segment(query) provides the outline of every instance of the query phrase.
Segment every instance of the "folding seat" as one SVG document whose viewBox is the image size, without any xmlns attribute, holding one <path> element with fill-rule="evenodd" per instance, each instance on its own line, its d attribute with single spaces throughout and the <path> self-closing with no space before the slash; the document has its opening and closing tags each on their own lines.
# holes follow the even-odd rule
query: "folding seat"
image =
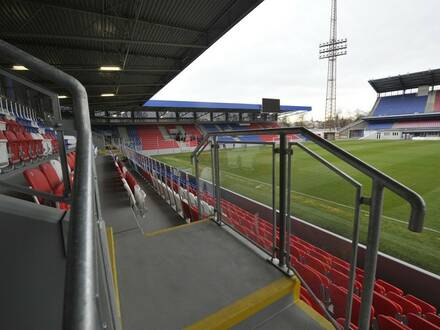
<svg viewBox="0 0 440 330">
<path fill-rule="evenodd" d="M 379 327 L 379 330 L 410 330 L 412 329 L 403 324 L 396 319 L 390 316 L 382 315 L 378 315 L 377 319 Z"/>
<path fill-rule="evenodd" d="M 324 262 L 328 265 L 331 265 L 332 263 L 332 262 L 331 258 L 324 254 L 318 250 L 310 250 L 308 254 Z"/>
<path fill-rule="evenodd" d="M 345 315 L 345 311 L 348 293 L 347 289 L 340 287 L 333 284 L 330 284 L 329 288 L 330 298 L 333 305 L 333 313 L 335 318 L 344 317 Z M 358 295 L 353 295 L 352 314 L 351 322 L 357 326 L 359 317 L 361 301 Z M 373 305 L 371 308 L 371 317 L 370 324 L 374 316 L 375 311 Z"/>
<path fill-rule="evenodd" d="M 437 324 L 432 323 L 426 319 L 423 318 L 413 313 L 409 313 L 407 316 L 408 326 L 414 330 L 440 330 L 440 326 L 435 325 Z"/>
<path fill-rule="evenodd" d="M 146 204 L 146 193 L 137 185 L 134 190 L 134 197 L 136 201 L 137 207 L 143 210 L 145 210 L 147 209 Z"/>
<path fill-rule="evenodd" d="M 136 180 L 133 175 L 129 172 L 127 172 L 125 178 L 126 181 L 132 191 L 133 193 L 135 188 L 135 187 L 137 184 Z"/>
<path fill-rule="evenodd" d="M 191 206 L 196 206 L 197 204 L 197 200 L 194 194 L 190 192 L 188 193 L 189 199 L 190 200 L 188 200 Z"/>
<path fill-rule="evenodd" d="M 17 164 L 21 161 L 20 158 L 20 145 L 16 136 L 14 132 L 7 130 L 8 131 L 4 131 L 5 137 L 6 137 L 8 142 L 7 142 L 9 153 L 9 161 L 11 165 L 13 165 Z"/>
<path fill-rule="evenodd" d="M 343 330 L 345 325 L 345 318 L 339 318 L 336 320 L 339 325 L 339 329 L 342 329 Z M 358 327 L 352 323 L 350 321 L 349 328 L 351 330 L 358 330 Z"/>
<path fill-rule="evenodd" d="M 388 298 L 398 304 L 402 307 L 402 314 L 405 315 L 409 313 L 414 313 L 419 314 L 422 312 L 422 308 L 418 305 L 402 296 L 399 295 L 393 292 L 388 292 L 386 296 Z"/>
<path fill-rule="evenodd" d="M 33 169 L 28 169 L 22 172 L 27 182 L 32 189 L 43 192 L 48 193 L 52 193 L 52 189 L 47 179 L 44 175 L 40 170 L 36 168 L 31 168 Z M 43 199 L 39 196 L 38 198 L 34 196 L 34 200 L 39 204 L 43 203 Z"/>
<path fill-rule="evenodd" d="M 7 145 L 8 141 L 6 137 L 2 131 L 0 131 L 0 169 L 3 168 L 7 167 L 9 164 L 8 146 Z"/>
<path fill-rule="evenodd" d="M 351 268 L 344 265 L 342 265 L 338 263 L 332 262 L 331 267 L 336 270 L 342 273 L 347 274 L 349 273 L 350 269 Z"/>
<path fill-rule="evenodd" d="M 349 276 L 346 275 L 334 269 L 330 269 L 329 273 L 329 277 L 332 281 L 335 284 L 344 288 L 348 288 L 350 280 Z M 362 287 L 361 283 L 355 280 L 354 287 L 357 292 L 361 292 L 362 288 Z"/>
<path fill-rule="evenodd" d="M 408 294 L 408 295 L 403 296 L 407 299 L 418 305 L 422 308 L 422 313 L 424 314 L 431 313 L 436 314 L 437 312 L 437 308 L 423 300 L 412 295 Z"/>
<path fill-rule="evenodd" d="M 304 257 L 304 263 L 308 265 L 319 272 L 325 275 L 327 275 L 330 270 L 330 266 L 326 264 L 318 259 L 312 256 L 305 254 Z"/>
<path fill-rule="evenodd" d="M 427 313 L 425 316 L 426 319 L 430 322 L 440 327 L 440 316 L 434 313 Z"/>
<path fill-rule="evenodd" d="M 182 201 L 182 207 L 184 218 L 185 220 L 190 219 L 191 219 L 191 213 L 190 208 L 187 202 L 183 200 Z"/>
<path fill-rule="evenodd" d="M 379 279 L 376 282 L 380 285 L 385 288 L 386 292 L 393 292 L 397 294 L 402 296 L 403 294 L 403 290 L 383 280 Z"/>
<path fill-rule="evenodd" d="M 44 156 L 47 156 L 53 154 L 53 149 L 51 141 L 47 136 L 48 135 L 44 134 L 40 136 L 44 137 L 43 138 L 42 145 L 43 143 L 43 152 Z"/>
<path fill-rule="evenodd" d="M 373 294 L 373 305 L 375 310 L 377 314 L 387 315 L 388 316 L 395 317 L 398 315 L 402 315 L 403 311 L 402 307 L 397 303 L 383 295 L 374 291 Z"/>
<path fill-rule="evenodd" d="M 52 190 L 55 190 L 62 182 L 56 171 L 50 163 L 39 164 L 40 171 L 41 170 L 47 179 L 50 185 Z"/>
<path fill-rule="evenodd" d="M 22 161 L 26 161 L 30 160 L 29 149 L 29 144 L 23 133 L 19 131 L 20 132 L 16 132 L 16 136 L 19 143 L 20 149 L 20 158 Z"/>
<path fill-rule="evenodd" d="M 137 206 L 136 205 L 136 201 L 132 191 L 127 182 L 125 179 L 122 179 L 123 185 L 125 190 L 126 190 L 129 200 L 131 207 Z"/>
<path fill-rule="evenodd" d="M 30 159 L 36 159 L 37 157 L 37 147 L 36 140 L 33 139 L 32 135 L 28 132 L 25 131 L 23 134 L 26 139 L 28 143 L 29 155 Z"/>
<path fill-rule="evenodd" d="M 310 288 L 317 297 L 321 300 L 325 300 L 325 289 L 324 284 L 321 280 L 321 277 L 310 267 L 300 262 L 298 262 L 294 259 L 292 259 L 293 266 L 297 271 L 302 278 Z"/>
<path fill-rule="evenodd" d="M 35 145 L 36 153 L 37 157 L 41 157 L 44 156 L 43 138 L 42 138 L 41 134 L 35 133 L 31 133 L 31 135 L 34 141 Z"/>
<path fill-rule="evenodd" d="M 176 204 L 176 211 L 181 215 L 183 215 L 182 203 L 179 195 L 177 194 L 179 193 L 174 192 L 174 197 Z"/>
</svg>

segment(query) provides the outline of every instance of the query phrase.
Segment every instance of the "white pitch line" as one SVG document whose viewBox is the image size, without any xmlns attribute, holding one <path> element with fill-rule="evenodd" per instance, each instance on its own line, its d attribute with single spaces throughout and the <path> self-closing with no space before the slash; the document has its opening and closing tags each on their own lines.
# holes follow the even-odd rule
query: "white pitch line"
<svg viewBox="0 0 440 330">
<path fill-rule="evenodd" d="M 292 191 L 298 194 L 302 195 L 318 200 L 325 202 L 331 203 L 342 207 L 347 208 L 354 210 L 354 207 L 349 205 L 343 204 L 330 200 L 322 198 L 312 195 L 293 190 Z M 268 186 L 272 186 L 272 185 L 262 181 L 254 179 L 241 176 L 224 170 L 221 171 L 224 172 L 233 177 L 235 177 L 243 180 L 244 181 L 252 181 L 256 183 L 261 184 Z M 388 216 L 384 215 L 382 215 L 383 218 L 399 223 L 407 225 L 407 222 Z M 440 234 L 440 231 L 429 227 L 424 226 L 423 229 L 429 231 L 439 234 Z M 367 215 L 369 214 L 369 212 L 365 210 L 361 210 L 361 212 Z"/>
</svg>

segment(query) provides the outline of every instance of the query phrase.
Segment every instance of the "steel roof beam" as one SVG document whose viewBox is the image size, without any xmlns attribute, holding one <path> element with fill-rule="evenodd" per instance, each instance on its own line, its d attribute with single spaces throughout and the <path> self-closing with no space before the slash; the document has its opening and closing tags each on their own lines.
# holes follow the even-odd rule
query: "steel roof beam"
<svg viewBox="0 0 440 330">
<path fill-rule="evenodd" d="M 107 14 L 91 10 L 80 9 L 68 6 L 55 4 L 51 2 L 40 0 L 36 1 L 22 0 L 14 0 L 22 3 L 37 4 L 46 7 L 55 9 L 68 11 L 75 12 L 80 14 L 93 15 L 108 19 L 120 20 L 124 21 L 128 24 L 132 24 L 135 20 L 130 17 Z M 208 34 L 204 31 L 189 27 L 168 24 L 157 22 L 155 22 L 140 18 L 138 21 L 140 23 L 157 27 L 176 30 L 190 33 L 202 35 Z"/>
<path fill-rule="evenodd" d="M 99 48 L 95 48 L 80 46 L 73 47 L 65 46 L 59 44 L 36 42 L 14 42 L 10 40 L 11 38 L 4 38 L 3 34 L 4 33 L 0 32 L 0 38 L 7 39 L 16 46 L 22 47 L 27 49 L 33 47 L 44 47 L 45 51 L 49 47 L 61 50 L 69 50 L 77 52 L 79 51 L 83 52 L 105 54 L 116 55 L 120 57 L 123 56 L 121 52 L 114 50 L 110 50 Z M 147 59 L 156 59 L 171 60 L 180 66 L 181 64 L 181 58 L 177 57 L 167 56 L 163 56 L 147 54 L 140 52 L 131 52 L 131 56 L 140 57 Z M 105 65 L 105 63 L 102 64 Z"/>
<path fill-rule="evenodd" d="M 32 33 L 22 32 L 1 32 L 1 36 L 8 38 L 30 38 L 32 39 L 37 38 L 53 40 L 71 40 L 80 41 L 110 43 L 118 43 L 139 45 L 158 46 L 172 47 L 183 48 L 193 48 L 204 49 L 208 48 L 208 45 L 204 44 L 185 43 L 167 42 L 156 41 L 148 40 L 136 40 L 113 38 L 94 37 L 90 36 L 69 35 L 47 34 Z"/>
</svg>

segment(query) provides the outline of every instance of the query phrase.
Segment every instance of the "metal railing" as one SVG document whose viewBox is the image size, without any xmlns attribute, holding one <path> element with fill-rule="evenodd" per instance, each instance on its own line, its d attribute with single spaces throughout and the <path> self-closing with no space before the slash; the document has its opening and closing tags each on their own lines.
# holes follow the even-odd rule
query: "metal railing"
<svg viewBox="0 0 440 330">
<path fill-rule="evenodd" d="M 40 196 L 51 200 L 72 202 L 69 224 L 64 299 L 63 322 L 63 329 L 77 329 L 92 330 L 103 326 L 97 309 L 101 307 L 98 301 L 97 266 L 98 262 L 106 263 L 108 257 L 104 250 L 97 251 L 96 246 L 100 249 L 107 247 L 102 230 L 102 224 L 96 218 L 100 219 L 100 215 L 96 183 L 94 179 L 92 137 L 87 94 L 85 88 L 78 80 L 33 56 L 0 39 L 0 54 L 25 66 L 40 77 L 48 80 L 69 91 L 73 99 L 74 121 L 77 135 L 76 161 L 73 194 L 69 196 L 70 186 L 62 126 L 56 125 L 63 175 L 63 180 L 66 192 L 65 196 L 57 197 L 26 188 L 8 184 L 9 188 L 28 194 Z M 1 74 L 9 77 L 22 84 L 50 97 L 54 114 L 55 122 L 60 122 L 61 116 L 58 95 L 34 83 L 16 76 L 1 69 Z M 119 329 L 119 323 L 115 321 L 104 326 Z M 101 226 L 101 231 L 96 234 L 97 224 Z M 108 265 L 104 265 L 105 270 L 108 276 Z M 111 295 L 112 288 L 107 285 Z M 108 299 L 109 303 L 113 304 L 112 299 Z"/>
<path fill-rule="evenodd" d="M 290 235 L 290 204 L 291 154 L 292 146 L 296 145 L 315 159 L 348 182 L 356 188 L 354 221 L 351 256 L 350 279 L 348 299 L 346 306 L 346 330 L 351 319 L 351 314 L 357 256 L 357 249 L 359 238 L 360 204 L 368 205 L 369 209 L 369 218 L 364 269 L 365 274 L 363 284 L 359 321 L 359 329 L 368 329 L 370 325 L 370 317 L 376 270 L 379 243 L 380 223 L 382 213 L 384 189 L 388 189 L 409 203 L 411 207 L 411 212 L 408 229 L 415 232 L 422 232 L 425 212 L 425 204 L 420 195 L 387 175 L 330 142 L 322 138 L 305 128 L 301 127 L 293 127 L 291 128 L 284 128 L 262 129 L 208 133 L 192 153 L 192 158 L 196 172 L 196 180 L 199 181 L 198 158 L 207 145 L 211 144 L 213 179 L 216 203 L 215 209 L 217 221 L 222 220 L 219 174 L 220 170 L 218 139 L 222 136 L 268 135 L 278 135 L 280 139 L 279 151 L 279 220 L 278 224 L 280 239 L 277 247 L 278 255 L 277 267 L 289 273 L 290 267 L 288 258 L 290 251 L 286 253 L 287 242 L 286 235 Z M 300 143 L 288 143 L 287 138 L 288 134 L 300 134 L 308 140 L 314 143 L 373 180 L 370 198 L 362 195 L 362 185 L 317 154 Z M 273 200 L 273 208 L 275 205 L 275 194 Z M 274 190 L 274 176 L 272 180 Z M 312 292 L 312 297 L 317 298 Z M 334 324 L 335 320 L 329 319 Z M 276 230 L 274 225 L 274 236 Z"/>
</svg>

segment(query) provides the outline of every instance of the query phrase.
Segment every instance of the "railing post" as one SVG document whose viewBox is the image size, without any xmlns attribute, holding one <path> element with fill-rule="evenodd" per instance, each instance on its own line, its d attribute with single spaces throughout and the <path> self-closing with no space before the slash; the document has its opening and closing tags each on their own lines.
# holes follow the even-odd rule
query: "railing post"
<svg viewBox="0 0 440 330">
<path fill-rule="evenodd" d="M 286 175 L 286 166 L 287 144 L 286 133 L 280 133 L 280 147 L 279 176 L 279 234 L 280 238 L 279 241 L 278 252 L 279 266 L 283 268 L 286 264 L 285 238 L 286 232 L 286 182 L 287 184 Z"/>
<path fill-rule="evenodd" d="M 273 143 L 272 148 L 272 226 L 273 224 L 272 231 L 272 258 L 274 258 L 276 254 L 276 235 L 277 217 L 276 196 L 276 152 L 275 143 Z"/>
<path fill-rule="evenodd" d="M 221 200 L 220 179 L 220 171 L 219 150 L 219 146 L 217 137 L 215 137 L 214 140 L 214 164 L 215 184 L 216 200 L 216 204 L 217 222 L 221 222 L 222 221 Z"/>
<path fill-rule="evenodd" d="M 363 283 L 363 290 L 361 304 L 361 308 L 359 320 L 359 329 L 368 329 L 370 324 L 370 317 L 374 286 L 376 271 L 378 250 L 379 246 L 380 226 L 380 221 L 382 212 L 383 204 L 384 187 L 382 183 L 373 179 L 371 198 L 367 243 L 367 247 L 364 267 L 365 275 Z"/>
<path fill-rule="evenodd" d="M 197 189 L 197 204 L 199 217 L 200 219 L 202 215 L 201 204 L 201 200 L 200 185 L 200 181 L 199 164 L 198 155 L 193 156 L 193 160 L 195 168 L 195 173 Z"/>
</svg>

